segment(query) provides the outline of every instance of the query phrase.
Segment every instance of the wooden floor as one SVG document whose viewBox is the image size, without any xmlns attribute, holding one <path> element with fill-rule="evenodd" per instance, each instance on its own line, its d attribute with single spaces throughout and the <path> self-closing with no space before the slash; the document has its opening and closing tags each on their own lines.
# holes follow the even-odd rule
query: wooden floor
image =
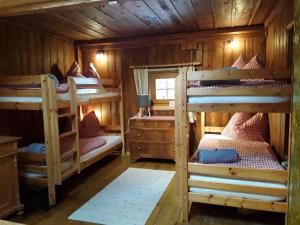
<svg viewBox="0 0 300 225">
<path fill-rule="evenodd" d="M 77 175 L 69 179 L 61 186 L 57 188 L 58 196 L 58 202 L 56 206 L 52 208 L 47 207 L 47 191 L 38 189 L 22 191 L 21 195 L 23 204 L 25 202 L 25 213 L 21 216 L 13 216 L 6 218 L 7 220 L 32 225 L 87 225 L 92 223 L 73 221 L 67 219 L 70 214 L 76 210 L 129 167 L 168 170 L 175 170 L 174 162 L 166 161 L 152 161 L 146 160 L 131 164 L 127 157 L 123 158 L 119 156 L 110 156 L 105 159 L 83 171 L 80 175 Z M 190 225 L 198 225 L 202 224 L 209 225 L 279 225 L 283 224 L 284 218 L 282 214 L 258 213 L 246 216 L 238 214 L 235 208 L 213 206 L 202 204 L 192 204 Z M 174 178 L 149 218 L 146 225 L 179 225 L 178 220 L 180 209 L 176 192 L 175 183 Z"/>
</svg>

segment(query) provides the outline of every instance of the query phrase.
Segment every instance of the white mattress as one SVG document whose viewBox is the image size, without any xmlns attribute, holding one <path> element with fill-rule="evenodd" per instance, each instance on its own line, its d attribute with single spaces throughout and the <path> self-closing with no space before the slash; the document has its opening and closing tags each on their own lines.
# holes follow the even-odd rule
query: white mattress
<svg viewBox="0 0 300 225">
<path fill-rule="evenodd" d="M 290 97 L 288 96 L 200 96 L 202 97 L 197 96 L 195 97 L 189 97 L 188 99 L 188 103 L 195 104 L 210 104 L 218 103 L 222 104 L 233 103 L 283 103 L 290 102 Z"/>
<path fill-rule="evenodd" d="M 87 161 L 92 158 L 95 157 L 100 154 L 122 143 L 122 138 L 118 135 L 105 135 L 107 136 L 103 136 L 106 140 L 106 144 L 103 146 L 87 153 L 88 154 L 85 154 L 80 157 L 80 161 L 81 163 Z M 28 172 L 24 172 L 26 173 L 22 173 L 22 176 L 32 177 L 39 178 L 46 177 L 44 174 Z M 72 161 L 70 161 L 62 163 L 62 171 L 65 171 L 71 168 L 73 163 Z"/>
<path fill-rule="evenodd" d="M 192 187 L 189 191 L 195 193 L 214 195 L 218 195 L 232 197 L 251 199 L 255 200 L 270 201 L 270 202 L 275 201 L 284 201 L 286 197 L 282 196 L 265 195 L 257 194 L 252 194 L 241 192 L 225 191 L 213 189 L 200 188 L 196 188 Z M 223 184 L 227 184 L 246 185 L 256 187 L 282 188 L 287 188 L 287 185 L 283 184 L 268 182 L 248 180 L 235 179 L 227 178 L 222 178 L 206 176 L 198 175 L 190 175 L 190 179 L 195 180 L 209 182 L 215 182 Z"/>
</svg>

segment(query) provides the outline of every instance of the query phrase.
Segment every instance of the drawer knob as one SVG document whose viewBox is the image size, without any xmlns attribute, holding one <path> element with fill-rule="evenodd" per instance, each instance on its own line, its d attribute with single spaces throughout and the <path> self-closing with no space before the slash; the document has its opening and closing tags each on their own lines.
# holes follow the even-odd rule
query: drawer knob
<svg viewBox="0 0 300 225">
<path fill-rule="evenodd" d="M 139 137 L 142 135 L 139 133 L 136 135 Z"/>
<path fill-rule="evenodd" d="M 141 146 L 138 146 L 138 150 L 141 150 Z"/>
</svg>

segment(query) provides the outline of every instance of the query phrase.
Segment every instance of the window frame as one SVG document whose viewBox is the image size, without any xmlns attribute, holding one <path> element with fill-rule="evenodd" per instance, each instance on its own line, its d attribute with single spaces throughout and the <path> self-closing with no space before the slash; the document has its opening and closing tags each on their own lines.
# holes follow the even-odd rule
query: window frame
<svg viewBox="0 0 300 225">
<path fill-rule="evenodd" d="M 163 79 L 176 78 L 178 74 L 178 72 L 170 71 L 172 72 L 165 71 L 163 72 L 153 72 L 149 73 L 149 81 L 150 87 L 149 85 L 151 98 L 152 100 L 154 105 L 161 104 L 165 105 L 169 105 L 169 103 L 170 101 L 174 101 L 176 99 L 172 100 L 163 100 L 156 99 L 156 79 Z M 176 92 L 176 87 L 174 89 Z M 176 83 L 175 84 L 176 86 Z"/>
</svg>

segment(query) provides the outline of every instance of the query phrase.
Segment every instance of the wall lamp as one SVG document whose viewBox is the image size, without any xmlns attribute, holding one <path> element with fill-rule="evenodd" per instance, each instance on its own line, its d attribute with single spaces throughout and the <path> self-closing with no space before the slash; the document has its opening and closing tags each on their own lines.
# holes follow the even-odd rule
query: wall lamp
<svg viewBox="0 0 300 225">
<path fill-rule="evenodd" d="M 98 50 L 96 54 L 96 57 L 97 61 L 103 61 L 105 59 L 105 55 L 103 50 Z"/>
</svg>

